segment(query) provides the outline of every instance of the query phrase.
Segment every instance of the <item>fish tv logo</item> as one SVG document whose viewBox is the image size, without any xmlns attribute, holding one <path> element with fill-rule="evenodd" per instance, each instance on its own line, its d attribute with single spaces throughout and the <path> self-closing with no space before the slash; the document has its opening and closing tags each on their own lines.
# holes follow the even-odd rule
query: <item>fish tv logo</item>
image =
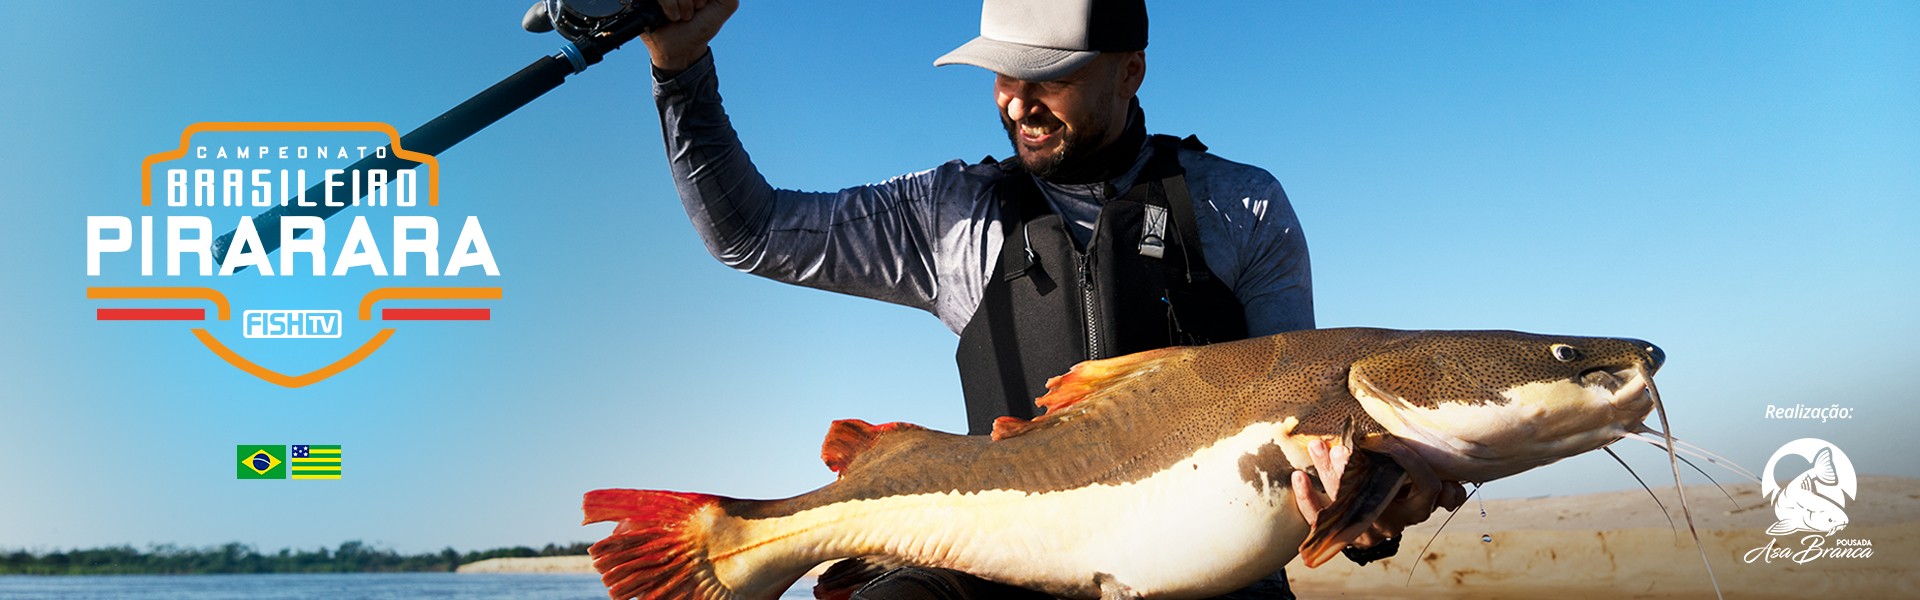
<svg viewBox="0 0 1920 600">
<path fill-rule="evenodd" d="M 87 298 L 104 303 L 93 315 L 98 322 L 192 323 L 187 332 L 221 361 L 264 381 L 293 389 L 339 375 L 369 357 L 400 330 L 422 321 L 469 322 L 492 320 L 491 310 L 475 303 L 502 299 L 500 286 L 445 285 L 441 282 L 487 282 L 501 275 L 478 216 L 453 217 L 460 225 L 457 236 L 441 236 L 440 162 L 432 155 L 406 150 L 392 125 L 368 122 L 204 122 L 188 125 L 173 148 L 147 156 L 140 165 L 140 206 L 120 215 L 88 215 L 86 229 Z M 327 217 L 349 209 L 352 218 L 329 222 Z"/>
<path fill-rule="evenodd" d="M 293 445 L 289 454 L 289 447 L 284 445 L 237 445 L 236 450 L 237 463 L 236 479 L 342 479 L 343 454 L 341 445 Z"/>
<path fill-rule="evenodd" d="M 1744 556 L 1745 562 L 1773 562 L 1776 558 L 1802 564 L 1823 558 L 1864 558 L 1872 556 L 1872 541 L 1867 539 L 1841 538 L 1836 535 L 1851 523 L 1844 506 L 1858 496 L 1858 479 L 1852 463 L 1845 453 L 1832 443 L 1817 438 L 1801 438 L 1785 444 L 1772 455 L 1762 472 L 1762 494 L 1772 505 L 1776 519 L 1766 530 L 1767 535 L 1777 536 L 1764 546 L 1752 549 Z M 1782 461 L 1794 456 L 1808 464 L 1806 469 L 1794 474 L 1782 485 L 1777 477 L 1794 472 L 1792 467 L 1781 469 Z M 1796 539 L 1781 543 L 1778 536 L 1798 536 L 1799 549 L 1792 547 Z"/>
</svg>

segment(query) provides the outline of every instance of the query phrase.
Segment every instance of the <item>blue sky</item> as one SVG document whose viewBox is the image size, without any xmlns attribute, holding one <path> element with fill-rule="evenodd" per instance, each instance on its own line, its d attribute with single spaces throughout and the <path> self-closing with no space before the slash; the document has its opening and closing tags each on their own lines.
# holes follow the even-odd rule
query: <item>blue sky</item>
<svg viewBox="0 0 1920 600">
<path fill-rule="evenodd" d="M 225 3 L 125 3 L 81 19 L 48 2 L 13 7 L 0 35 L 0 186 L 9 196 L 0 249 L 0 548 L 247 541 L 269 549 L 361 539 L 406 551 L 591 540 L 606 529 L 577 527 L 579 494 L 598 487 L 661 487 L 757 497 L 792 495 L 828 481 L 817 443 L 831 419 L 906 420 L 951 430 L 964 428 L 950 335 L 929 314 L 740 276 L 708 258 L 686 222 L 667 176 L 641 48 L 630 48 L 441 156 L 446 209 L 481 217 L 503 276 L 430 282 L 504 287 L 492 321 L 410 327 L 361 367 L 297 391 L 267 385 L 221 363 L 175 325 L 95 323 L 85 286 L 141 284 L 135 277 L 85 277 L 84 217 L 136 214 L 139 159 L 171 146 L 188 123 L 217 120 L 371 120 L 409 129 L 560 45 L 557 37 L 519 32 L 523 3 Z M 1777 446 L 1801 436 L 1835 441 L 1863 473 L 1920 476 L 1905 455 L 1920 398 L 1906 382 L 1920 325 L 1920 78 L 1920 9 L 1910 3 L 1177 3 L 1157 1 L 1143 104 L 1154 132 L 1200 135 L 1221 156 L 1267 168 L 1285 185 L 1311 244 L 1321 327 L 1490 328 L 1647 338 L 1669 352 L 1661 380 L 1677 434 L 1758 469 Z M 824 191 L 1008 150 L 993 117 L 988 73 L 929 63 L 976 32 L 974 4 L 864 2 L 748 3 L 714 44 L 729 110 L 762 171 L 778 186 Z M 231 447 L 244 443 L 342 443 L 348 475 L 339 482 L 235 482 Z M 1488 486 L 1493 496 L 1577 493 L 1634 486 L 1607 458 L 1581 457 Z M 257 299 L 357 293 L 336 281 L 271 284 L 244 276 L 214 284 Z M 1765 406 L 1851 406 L 1854 419 L 1827 423 L 1763 419 Z M 1650 480 L 1665 462 L 1649 448 L 1628 448 Z"/>
</svg>

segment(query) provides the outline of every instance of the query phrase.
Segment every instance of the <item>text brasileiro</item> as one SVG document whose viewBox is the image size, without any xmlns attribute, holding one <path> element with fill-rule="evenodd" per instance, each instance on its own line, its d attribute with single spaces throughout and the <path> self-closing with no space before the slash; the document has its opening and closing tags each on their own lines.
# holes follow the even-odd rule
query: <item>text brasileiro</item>
<svg viewBox="0 0 1920 600">
<path fill-rule="evenodd" d="M 168 169 L 164 179 L 165 207 L 193 209 L 243 208 L 249 211 L 236 217 L 230 248 L 215 270 L 212 242 L 217 235 L 213 218 L 202 214 L 166 215 L 157 234 L 154 216 L 87 216 L 87 276 L 101 275 L 102 255 L 132 251 L 138 241 L 142 276 L 154 275 L 155 239 L 162 241 L 166 276 L 180 276 L 183 261 L 192 261 L 198 274 L 228 276 L 246 267 L 263 276 L 298 275 L 303 261 L 310 276 L 341 276 L 362 272 L 378 276 L 407 276 L 409 259 L 417 255 L 426 276 L 454 276 L 476 267 L 490 277 L 500 274 L 478 217 L 466 216 L 451 252 L 441 261 L 439 219 L 428 215 L 393 215 L 387 256 L 365 216 L 355 216 L 346 226 L 345 241 L 330 253 L 327 222 L 316 216 L 287 216 L 279 219 L 280 256 L 277 265 L 269 257 L 251 211 L 276 207 L 332 207 L 414 208 L 419 206 L 419 176 L 414 169 L 352 171 L 330 168 L 323 172 L 320 198 L 308 198 L 306 169 Z"/>
</svg>

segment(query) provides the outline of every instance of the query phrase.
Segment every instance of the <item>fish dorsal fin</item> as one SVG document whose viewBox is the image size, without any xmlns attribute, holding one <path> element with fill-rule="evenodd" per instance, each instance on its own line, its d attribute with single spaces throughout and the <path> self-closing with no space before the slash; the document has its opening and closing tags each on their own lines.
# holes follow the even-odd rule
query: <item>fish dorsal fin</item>
<svg viewBox="0 0 1920 600">
<path fill-rule="evenodd" d="M 1079 403 L 1092 395 L 1129 375 L 1144 372 L 1169 355 L 1180 353 L 1184 348 L 1168 348 L 1136 353 L 1108 359 L 1086 361 L 1076 364 L 1065 374 L 1051 378 L 1045 383 L 1049 392 L 1034 401 L 1037 406 L 1052 413 Z"/>
<path fill-rule="evenodd" d="M 873 447 L 882 437 L 891 432 L 906 430 L 925 430 L 921 426 L 903 422 L 894 422 L 876 425 L 857 419 L 844 419 L 833 422 L 822 446 L 821 457 L 826 466 L 836 473 L 842 473 L 860 454 Z"/>
<path fill-rule="evenodd" d="M 1020 435 L 1036 427 L 1036 424 L 1040 422 L 1041 418 L 1030 420 L 1009 416 L 1001 416 L 994 421 L 991 433 L 991 439 L 997 441 Z"/>
<path fill-rule="evenodd" d="M 1831 448 L 1822 448 L 1817 453 L 1813 463 L 1813 475 L 1810 479 L 1825 485 L 1838 485 L 1838 476 L 1836 466 Z"/>
<path fill-rule="evenodd" d="M 1079 362 L 1066 373 L 1049 379 L 1046 384 L 1048 392 L 1034 401 L 1036 406 L 1044 410 L 1044 414 L 1031 420 L 1014 417 L 1001 417 L 994 422 L 992 437 L 995 441 L 1017 436 L 1044 426 L 1060 413 L 1089 399 L 1098 397 L 1100 392 L 1133 375 L 1150 372 L 1164 360 L 1178 355 L 1186 349 L 1177 347 L 1141 352 L 1113 358 Z"/>
</svg>

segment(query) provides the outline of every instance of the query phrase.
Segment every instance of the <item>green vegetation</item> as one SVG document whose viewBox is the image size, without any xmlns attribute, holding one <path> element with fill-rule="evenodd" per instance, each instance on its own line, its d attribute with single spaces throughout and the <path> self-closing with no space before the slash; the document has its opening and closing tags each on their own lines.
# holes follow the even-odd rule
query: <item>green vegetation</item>
<svg viewBox="0 0 1920 600">
<path fill-rule="evenodd" d="M 459 553 L 450 547 L 436 553 L 405 555 L 390 550 L 370 547 L 359 541 L 347 541 L 335 549 L 299 550 L 283 549 L 271 554 L 260 553 L 251 545 L 232 543 L 202 548 L 183 548 L 172 545 L 154 545 L 144 552 L 128 546 L 44 552 L 0 551 L 0 575 L 198 574 L 409 572 L 442 572 L 454 570 L 458 565 L 492 558 L 585 555 L 589 544 L 584 542 L 562 546 L 550 544 L 539 550 L 525 546 Z"/>
</svg>

